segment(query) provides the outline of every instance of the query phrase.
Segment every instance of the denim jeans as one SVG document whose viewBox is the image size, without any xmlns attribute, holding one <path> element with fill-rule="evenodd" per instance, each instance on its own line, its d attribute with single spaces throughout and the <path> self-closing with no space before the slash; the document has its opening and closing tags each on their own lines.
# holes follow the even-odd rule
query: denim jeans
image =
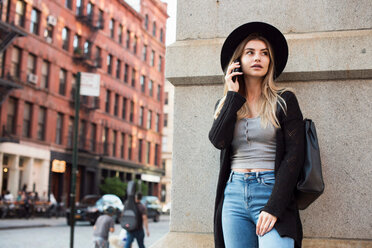
<svg viewBox="0 0 372 248">
<path fill-rule="evenodd" d="M 144 243 L 144 236 L 145 238 L 144 230 L 142 227 L 141 230 L 139 230 L 131 232 L 127 232 L 127 240 L 126 240 L 124 248 L 130 248 L 132 243 L 136 238 L 138 246 L 140 248 L 145 248 Z"/>
<path fill-rule="evenodd" d="M 222 211 L 222 226 L 224 239 L 226 248 L 286 248 L 294 248 L 294 239 L 287 237 L 281 237 L 274 227 L 271 231 L 261 236 L 256 236 L 256 227 L 261 209 L 265 206 L 271 194 L 275 180 L 274 171 L 252 172 L 244 173 L 232 171 L 224 191 L 224 199 Z"/>
</svg>

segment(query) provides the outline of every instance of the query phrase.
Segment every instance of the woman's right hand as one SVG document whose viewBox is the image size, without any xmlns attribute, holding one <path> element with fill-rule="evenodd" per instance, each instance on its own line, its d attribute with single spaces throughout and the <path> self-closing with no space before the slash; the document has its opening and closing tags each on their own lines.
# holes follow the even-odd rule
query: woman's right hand
<svg viewBox="0 0 372 248">
<path fill-rule="evenodd" d="M 230 64 L 227 70 L 226 76 L 225 77 L 225 81 L 228 87 L 228 90 L 238 92 L 239 88 L 239 86 L 238 77 L 236 77 L 235 82 L 234 82 L 232 78 L 235 76 L 243 75 L 243 72 L 233 72 L 234 69 L 240 67 L 240 63 L 239 62 L 235 62 L 235 63 Z"/>
</svg>

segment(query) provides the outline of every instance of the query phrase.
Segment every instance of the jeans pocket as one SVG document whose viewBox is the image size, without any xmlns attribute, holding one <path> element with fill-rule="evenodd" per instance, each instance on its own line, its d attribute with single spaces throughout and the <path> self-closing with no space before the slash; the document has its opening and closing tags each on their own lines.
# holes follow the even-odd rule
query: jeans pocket
<svg viewBox="0 0 372 248">
<path fill-rule="evenodd" d="M 275 177 L 263 177 L 265 178 L 261 178 L 261 184 L 269 187 L 273 187 L 275 183 Z"/>
</svg>

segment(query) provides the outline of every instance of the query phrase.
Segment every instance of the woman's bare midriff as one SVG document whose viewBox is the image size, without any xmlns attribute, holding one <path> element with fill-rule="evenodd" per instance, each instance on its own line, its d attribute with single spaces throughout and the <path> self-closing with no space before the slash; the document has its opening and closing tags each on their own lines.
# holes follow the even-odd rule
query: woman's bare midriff
<svg viewBox="0 0 372 248">
<path fill-rule="evenodd" d="M 234 170 L 232 171 L 245 173 L 248 172 L 255 172 L 270 171 L 274 171 L 271 169 L 241 169 L 235 168 L 231 170 Z"/>
</svg>

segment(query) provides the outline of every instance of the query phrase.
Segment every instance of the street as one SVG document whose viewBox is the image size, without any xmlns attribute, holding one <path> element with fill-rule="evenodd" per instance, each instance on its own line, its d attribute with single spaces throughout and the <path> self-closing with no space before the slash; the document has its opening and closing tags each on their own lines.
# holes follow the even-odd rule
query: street
<svg viewBox="0 0 372 248">
<path fill-rule="evenodd" d="M 68 248 L 70 244 L 70 228 L 66 223 L 66 219 L 62 217 L 57 219 L 53 218 L 50 219 L 40 218 L 28 220 L 10 219 L 0 220 L 0 248 L 19 248 L 23 247 L 36 248 Z M 93 227 L 87 222 L 77 222 L 75 229 L 75 236 L 74 247 L 79 248 L 89 248 L 93 247 L 92 237 Z M 162 237 L 169 231 L 169 215 L 162 215 L 159 222 L 156 223 L 151 220 L 149 222 L 150 237 L 145 237 L 145 245 L 148 247 L 153 244 Z M 120 224 L 116 224 L 114 233 L 109 235 L 119 235 L 121 228 Z M 132 248 L 138 248 L 137 243 L 133 242 Z"/>
</svg>

